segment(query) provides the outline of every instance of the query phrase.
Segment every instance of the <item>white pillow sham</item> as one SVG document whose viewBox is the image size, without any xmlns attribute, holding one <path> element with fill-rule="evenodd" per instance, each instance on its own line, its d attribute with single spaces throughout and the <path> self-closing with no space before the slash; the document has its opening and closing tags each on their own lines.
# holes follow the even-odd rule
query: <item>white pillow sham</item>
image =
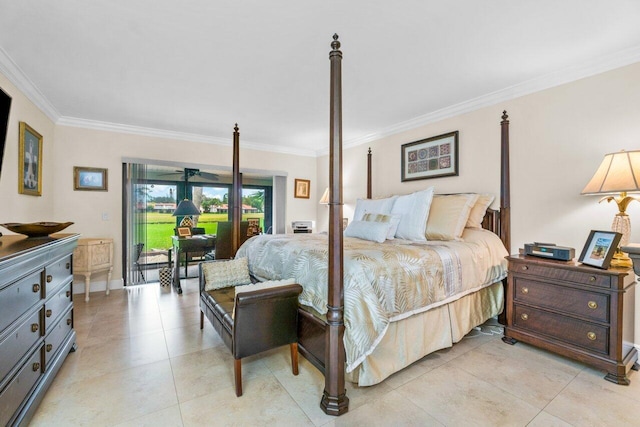
<svg viewBox="0 0 640 427">
<path fill-rule="evenodd" d="M 430 187 L 428 189 L 397 197 L 391 210 L 391 214 L 400 215 L 400 221 L 394 237 L 415 241 L 425 241 L 425 230 L 431 204 L 433 198 L 434 188 Z"/>
<path fill-rule="evenodd" d="M 344 232 L 344 237 L 353 237 L 365 240 L 374 241 L 374 242 L 383 243 L 386 239 L 390 226 L 389 222 L 361 221 L 354 221 L 350 222 Z"/>
<path fill-rule="evenodd" d="M 365 213 L 370 213 L 389 214 L 395 201 L 398 196 L 387 197 L 389 198 L 377 199 L 357 199 L 354 214 L 353 221 L 361 221 Z"/>
</svg>

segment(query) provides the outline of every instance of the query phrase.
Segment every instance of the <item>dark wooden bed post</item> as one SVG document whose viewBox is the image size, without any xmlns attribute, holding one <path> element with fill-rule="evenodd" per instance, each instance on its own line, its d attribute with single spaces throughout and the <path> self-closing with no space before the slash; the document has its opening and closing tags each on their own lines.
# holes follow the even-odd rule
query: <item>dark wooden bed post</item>
<svg viewBox="0 0 640 427">
<path fill-rule="evenodd" d="M 510 223 L 510 183 L 509 160 L 509 122 L 506 110 L 503 112 L 501 124 L 501 184 L 500 207 L 500 233 L 499 235 L 509 254 L 511 254 Z"/>
<path fill-rule="evenodd" d="M 242 201 L 242 187 L 241 176 L 239 168 L 239 129 L 236 122 L 234 129 L 233 140 L 232 186 L 231 197 L 233 211 L 232 216 L 232 253 L 235 255 L 239 247 L 240 237 L 240 226 L 242 210 L 241 211 Z"/>
<path fill-rule="evenodd" d="M 371 199 L 372 197 L 372 152 L 370 147 L 368 148 L 367 159 L 367 199 Z"/>
<path fill-rule="evenodd" d="M 320 405 L 326 414 L 338 416 L 348 411 L 349 400 L 346 395 L 345 380 L 345 370 L 346 356 L 343 339 L 344 331 L 343 258 L 342 214 L 343 210 L 342 187 L 342 143 L 341 66 L 342 54 L 337 34 L 334 34 L 329 57 L 331 62 L 330 87 L 330 144 L 329 173 L 330 183 L 328 254 L 328 283 L 327 328 L 325 332 L 325 387 Z"/>
</svg>

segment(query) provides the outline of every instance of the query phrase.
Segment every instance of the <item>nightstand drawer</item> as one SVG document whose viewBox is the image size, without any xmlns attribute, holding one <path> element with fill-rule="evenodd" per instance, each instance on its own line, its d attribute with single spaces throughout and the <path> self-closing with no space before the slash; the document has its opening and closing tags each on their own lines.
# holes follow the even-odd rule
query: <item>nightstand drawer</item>
<svg viewBox="0 0 640 427">
<path fill-rule="evenodd" d="M 514 279 L 514 293 L 513 297 L 515 302 L 550 308 L 571 315 L 579 316 L 586 319 L 609 323 L 609 295 L 593 292 L 537 281 L 522 277 L 518 277 Z"/>
<path fill-rule="evenodd" d="M 550 278 L 562 282 L 573 282 L 582 285 L 586 284 L 589 285 L 610 288 L 612 277 L 606 274 L 601 274 L 597 271 L 590 272 L 582 271 L 577 271 L 564 268 L 555 268 L 549 264 L 540 265 L 533 263 L 512 263 L 509 270 L 520 275 L 529 275 Z"/>
<path fill-rule="evenodd" d="M 512 321 L 514 327 L 534 332 L 541 335 L 545 335 L 566 343 L 592 351 L 607 355 L 609 352 L 609 328 L 537 309 L 516 304 Z"/>
</svg>

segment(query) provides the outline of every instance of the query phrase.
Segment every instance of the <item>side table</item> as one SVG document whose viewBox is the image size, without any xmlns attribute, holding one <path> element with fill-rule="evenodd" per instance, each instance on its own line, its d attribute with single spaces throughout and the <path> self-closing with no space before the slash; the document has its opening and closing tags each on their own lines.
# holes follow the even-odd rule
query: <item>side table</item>
<svg viewBox="0 0 640 427">
<path fill-rule="evenodd" d="M 73 265 L 73 270 L 75 275 L 83 275 L 85 278 L 85 301 L 89 302 L 90 283 L 91 275 L 96 272 L 107 271 L 106 291 L 106 295 L 109 295 L 109 288 L 110 280 L 113 268 L 113 239 L 109 238 L 82 238 L 78 240 L 78 247 L 74 250 Z"/>
</svg>

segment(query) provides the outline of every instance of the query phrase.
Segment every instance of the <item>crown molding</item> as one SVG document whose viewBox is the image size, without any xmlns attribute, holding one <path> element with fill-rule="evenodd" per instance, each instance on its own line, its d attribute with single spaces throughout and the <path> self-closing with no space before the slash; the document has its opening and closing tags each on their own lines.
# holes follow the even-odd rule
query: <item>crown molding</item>
<svg viewBox="0 0 640 427">
<path fill-rule="evenodd" d="M 71 117 L 61 117 L 56 124 L 64 126 L 83 128 L 104 131 L 137 135 L 157 138 L 172 139 L 184 141 L 197 142 L 231 147 L 234 144 L 232 138 L 224 138 L 167 130 L 114 123 Z M 259 143 L 247 141 L 242 141 L 242 148 L 263 151 L 311 157 L 316 157 L 315 150 L 307 149 L 303 149 Z"/>
<path fill-rule="evenodd" d="M 342 149 L 347 149 L 375 141 L 379 139 L 423 126 L 449 118 L 547 89 L 626 66 L 640 61 L 640 45 L 631 48 L 590 60 L 574 66 L 514 85 L 510 87 L 428 113 L 406 121 L 384 128 L 379 131 L 345 141 Z M 328 148 L 315 151 L 317 156 L 328 155 Z"/>
<path fill-rule="evenodd" d="M 2 47 L 0 47 L 0 73 L 4 74 L 9 81 L 14 85 L 53 122 L 56 123 L 61 115 L 53 105 L 12 59 Z"/>
</svg>

